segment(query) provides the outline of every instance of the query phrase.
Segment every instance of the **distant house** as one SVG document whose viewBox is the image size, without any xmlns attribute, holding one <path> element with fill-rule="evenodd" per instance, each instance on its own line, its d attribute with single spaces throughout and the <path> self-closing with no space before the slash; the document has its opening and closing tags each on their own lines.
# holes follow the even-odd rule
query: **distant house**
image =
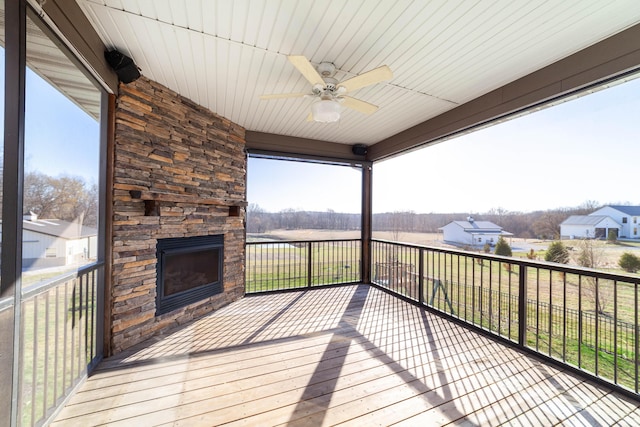
<svg viewBox="0 0 640 427">
<path fill-rule="evenodd" d="M 443 239 L 445 242 L 472 246 L 484 246 L 487 242 L 492 246 L 496 244 L 500 236 L 511 236 L 514 234 L 504 231 L 500 226 L 488 221 L 475 221 L 472 217 L 468 217 L 466 221 L 454 221 L 444 226 L 439 228 L 443 233 Z"/>
<path fill-rule="evenodd" d="M 639 227 L 640 215 L 640 206 L 630 206 L 610 205 L 601 208 L 588 215 L 571 216 L 561 223 L 561 238 L 595 238 L 606 239 L 612 231 L 617 238 L 640 239 Z"/>
<path fill-rule="evenodd" d="M 575 215 L 568 218 L 560 224 L 561 230 L 561 239 L 588 238 L 595 238 L 602 239 L 606 238 L 612 229 L 617 237 L 622 226 L 609 216 L 601 215 L 592 215 Z"/>
<path fill-rule="evenodd" d="M 621 238 L 640 239 L 639 227 L 638 223 L 640 220 L 640 206 L 630 206 L 611 205 L 600 208 L 590 215 L 608 215 L 621 225 L 621 228 L 618 236 Z"/>
<path fill-rule="evenodd" d="M 35 214 L 30 213 L 23 216 L 23 269 L 30 269 L 61 266 L 84 262 L 88 259 L 96 258 L 97 244 L 97 230 L 92 227 L 84 226 L 76 222 L 71 222 L 55 219 L 38 219 Z"/>
</svg>

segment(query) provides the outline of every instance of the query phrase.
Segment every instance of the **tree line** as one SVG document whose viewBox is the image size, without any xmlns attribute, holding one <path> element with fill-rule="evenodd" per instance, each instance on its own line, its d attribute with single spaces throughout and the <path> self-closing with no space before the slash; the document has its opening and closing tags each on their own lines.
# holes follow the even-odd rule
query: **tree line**
<svg viewBox="0 0 640 427">
<path fill-rule="evenodd" d="M 360 229 L 360 214 L 338 213 L 330 209 L 323 212 L 305 211 L 290 209 L 286 209 L 276 213 L 268 212 L 256 204 L 249 204 L 247 211 L 247 232 L 252 233 L 266 233 L 275 229 L 313 229 L 336 230 L 356 230 Z"/>
<path fill-rule="evenodd" d="M 33 212 L 43 219 L 57 219 L 71 222 L 80 220 L 83 225 L 96 227 L 98 223 L 98 211 L 99 197 L 97 184 L 89 184 L 81 177 L 64 175 L 55 177 L 47 175 L 37 171 L 26 172 L 24 179 L 23 198 L 23 213 Z M 0 213 L 2 202 L 0 193 Z M 0 177 L 0 188 L 2 188 L 2 181 Z"/>
<path fill-rule="evenodd" d="M 552 209 L 529 212 L 513 212 L 500 208 L 492 209 L 485 213 L 472 213 L 475 220 L 494 222 L 506 231 L 513 233 L 515 237 L 554 239 L 559 238 L 560 223 L 572 215 L 586 215 L 603 206 L 596 202 L 588 201 L 577 207 Z M 247 233 L 265 233 L 275 229 L 307 229 L 352 230 L 359 229 L 361 224 L 360 214 L 339 213 L 332 210 L 324 212 L 316 212 L 288 209 L 274 213 L 268 212 L 256 204 L 249 204 L 247 211 Z M 373 214 L 372 225 L 374 231 L 437 233 L 439 228 L 453 221 L 466 219 L 469 213 L 416 213 L 412 211 L 397 211 Z"/>
</svg>

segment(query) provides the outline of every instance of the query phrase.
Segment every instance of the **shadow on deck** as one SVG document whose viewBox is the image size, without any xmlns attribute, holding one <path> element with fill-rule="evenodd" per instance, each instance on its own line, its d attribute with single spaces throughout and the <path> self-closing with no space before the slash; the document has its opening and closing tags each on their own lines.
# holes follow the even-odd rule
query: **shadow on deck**
<svg viewBox="0 0 640 427">
<path fill-rule="evenodd" d="M 164 336 L 155 338 L 103 362 L 57 417 L 53 425 L 268 425 L 444 425 L 453 423 L 472 426 L 505 424 L 526 425 L 614 425 L 637 425 L 640 421 L 640 404 L 576 376 L 421 309 L 373 287 L 358 285 L 265 295 L 250 296 Z"/>
</svg>

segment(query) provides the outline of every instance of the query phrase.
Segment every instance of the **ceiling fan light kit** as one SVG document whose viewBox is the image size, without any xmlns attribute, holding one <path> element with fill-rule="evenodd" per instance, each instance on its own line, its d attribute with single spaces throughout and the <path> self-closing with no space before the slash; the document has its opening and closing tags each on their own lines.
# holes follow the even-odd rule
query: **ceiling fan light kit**
<svg viewBox="0 0 640 427">
<path fill-rule="evenodd" d="M 341 112 L 340 104 L 336 100 L 330 99 L 322 99 L 312 104 L 311 109 L 313 120 L 317 122 L 327 123 L 339 121 Z"/>
<path fill-rule="evenodd" d="M 300 93 L 294 94 L 274 94 L 261 96 L 262 100 L 273 99 L 311 96 L 321 98 L 311 105 L 311 119 L 316 122 L 329 123 L 339 121 L 341 114 L 341 104 L 348 108 L 367 114 L 371 114 L 379 108 L 375 105 L 344 95 L 349 92 L 390 79 L 394 76 L 389 67 L 385 65 L 349 79 L 343 82 L 339 82 L 333 77 L 336 70 L 335 66 L 331 63 L 326 62 L 320 63 L 316 69 L 307 58 L 301 55 L 289 55 L 288 59 L 312 86 L 311 94 Z"/>
</svg>

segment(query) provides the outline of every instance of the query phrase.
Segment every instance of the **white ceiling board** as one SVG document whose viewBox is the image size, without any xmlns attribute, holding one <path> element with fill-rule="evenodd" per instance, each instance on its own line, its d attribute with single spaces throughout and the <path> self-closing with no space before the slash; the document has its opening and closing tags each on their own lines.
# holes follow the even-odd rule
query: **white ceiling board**
<svg viewBox="0 0 640 427">
<path fill-rule="evenodd" d="M 640 8 L 635 0 L 482 0 L 402 0 L 253 0 L 77 0 L 107 46 L 116 48 L 133 57 L 145 76 L 158 82 L 252 131 L 271 133 L 350 144 L 359 143 L 373 144 L 546 66 L 640 22 Z M 305 55 L 315 65 L 324 61 L 333 62 L 337 68 L 336 78 L 342 80 L 387 64 L 395 74 L 393 80 L 362 89 L 348 95 L 379 106 L 378 111 L 368 116 L 355 111 L 345 111 L 339 123 L 321 124 L 306 121 L 312 99 L 296 98 L 261 101 L 258 96 L 265 94 L 309 92 L 311 86 L 286 59 L 290 54 Z"/>
</svg>

